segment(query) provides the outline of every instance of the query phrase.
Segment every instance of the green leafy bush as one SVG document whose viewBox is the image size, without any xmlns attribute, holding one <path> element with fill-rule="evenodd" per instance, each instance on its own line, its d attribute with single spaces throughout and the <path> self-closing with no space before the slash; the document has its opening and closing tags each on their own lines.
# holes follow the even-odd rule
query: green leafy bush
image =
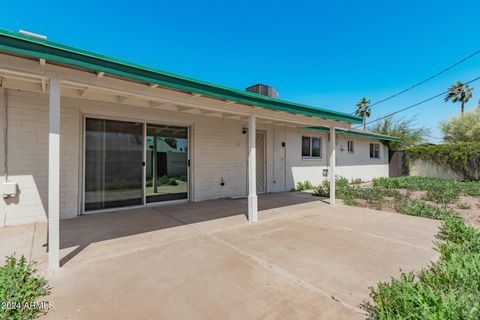
<svg viewBox="0 0 480 320">
<path fill-rule="evenodd" d="M 174 186 L 178 185 L 178 183 L 176 179 L 174 178 L 169 178 L 168 183 L 170 185 Z"/>
<path fill-rule="evenodd" d="M 455 172 L 467 180 L 480 180 L 480 142 L 460 142 L 462 143 L 457 143 L 437 145 L 425 145 L 412 147 L 406 150 L 407 163 L 410 163 L 415 160 L 419 159 L 433 162 L 441 165 L 445 165 L 451 168 Z"/>
<path fill-rule="evenodd" d="M 354 179 L 352 179 L 351 182 L 351 184 L 356 185 L 362 184 L 363 183 L 362 179 L 358 178 Z"/>
<path fill-rule="evenodd" d="M 329 197 L 330 195 L 330 184 L 329 180 L 324 180 L 321 185 L 314 187 L 314 193 L 312 193 L 316 196 Z"/>
<path fill-rule="evenodd" d="M 386 178 L 378 178 L 373 180 L 373 185 L 377 187 L 389 189 L 427 190 L 425 191 L 433 190 L 438 190 L 442 191 L 446 189 L 454 190 L 454 192 L 475 197 L 480 196 L 480 181 L 472 181 L 464 182 L 452 179 L 444 179 L 428 177 L 423 177 L 410 176 L 406 177 Z"/>
<path fill-rule="evenodd" d="M 27 262 L 24 256 L 17 260 L 14 256 L 6 257 L 5 265 L 0 268 L 0 303 L 2 303 L 0 310 L 0 319 L 18 320 L 22 319 L 36 319 L 43 311 L 36 305 L 31 305 L 41 297 L 48 295 L 50 292 L 47 281 L 42 277 L 35 274 L 36 271 L 34 262 Z"/>
<path fill-rule="evenodd" d="M 444 186 L 437 188 L 428 190 L 425 199 L 436 203 L 444 205 L 444 206 L 453 202 L 457 200 L 459 196 L 461 191 L 457 188 L 449 186 L 444 185 Z"/>
<path fill-rule="evenodd" d="M 383 207 L 385 202 L 384 197 L 385 196 L 382 190 L 376 187 L 372 188 L 364 189 L 362 195 L 364 199 L 376 209 L 381 211 Z"/>
<path fill-rule="evenodd" d="M 169 177 L 166 175 L 161 176 L 158 180 L 158 184 L 163 185 L 167 185 L 169 182 Z"/>
<path fill-rule="evenodd" d="M 448 215 L 453 214 L 445 208 L 438 208 L 428 204 L 421 200 L 412 200 L 408 198 L 397 198 L 398 203 L 395 204 L 396 211 L 400 213 L 409 215 L 422 217 L 434 219 L 444 219 Z"/>
<path fill-rule="evenodd" d="M 441 255 L 439 260 L 417 274 L 411 273 L 404 273 L 397 279 L 393 278 L 388 282 L 379 283 L 376 288 L 372 288 L 370 294 L 374 303 L 367 302 L 362 305 L 367 312 L 370 319 L 407 319 L 412 320 L 435 319 L 480 319 L 480 260 L 480 232 L 472 227 L 465 224 L 462 219 L 452 216 L 446 216 L 439 237 L 442 242 L 436 245 Z"/>
<path fill-rule="evenodd" d="M 471 206 L 469 204 L 465 203 L 458 203 L 457 207 L 460 209 L 465 210 L 471 209 Z"/>
<path fill-rule="evenodd" d="M 309 190 L 313 189 L 313 185 L 308 181 L 303 181 L 305 182 L 298 182 L 297 185 L 297 190 L 300 191 Z"/>
</svg>

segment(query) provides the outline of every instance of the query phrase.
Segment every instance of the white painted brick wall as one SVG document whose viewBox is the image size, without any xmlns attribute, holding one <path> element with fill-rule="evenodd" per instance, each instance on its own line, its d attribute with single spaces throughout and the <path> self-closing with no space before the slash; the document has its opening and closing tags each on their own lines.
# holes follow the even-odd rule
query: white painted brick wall
<svg viewBox="0 0 480 320">
<path fill-rule="evenodd" d="M 5 212 L 5 225 L 14 225 L 46 220 L 47 216 L 48 162 L 48 95 L 15 90 L 8 90 L 8 162 L 9 180 L 18 182 L 19 192 L 17 199 L 2 200 L 3 211 Z M 73 217 L 77 215 L 78 206 L 77 202 L 78 186 L 79 144 L 79 117 L 78 108 L 72 108 L 62 100 L 61 119 L 61 180 L 60 209 L 62 218 Z"/>
<path fill-rule="evenodd" d="M 135 121 L 141 121 L 189 126 L 193 127 L 193 169 L 194 191 L 193 200 L 198 201 L 217 198 L 245 196 L 247 192 L 247 135 L 242 134 L 242 128 L 248 125 L 243 121 L 224 119 L 102 102 L 61 97 L 61 153 L 60 210 L 61 218 L 75 217 L 80 211 L 81 143 L 82 132 L 81 125 L 83 116 L 114 118 Z M 20 224 L 46 220 L 47 211 L 48 157 L 48 95 L 14 90 L 8 90 L 9 111 L 8 160 L 10 179 L 18 183 L 20 191 L 18 198 L 6 202 L 1 199 L 0 218 L 8 225 Z M 267 131 L 267 191 L 272 192 L 290 190 L 300 181 L 308 180 L 316 184 L 323 180 L 322 169 L 326 167 L 328 150 L 327 134 L 282 127 L 259 125 L 257 129 Z M 369 168 L 369 175 L 378 176 L 385 175 L 385 167 L 388 176 L 388 166 L 385 158 L 372 164 L 368 156 L 368 139 L 355 139 L 358 143 L 358 159 L 345 158 L 343 153 L 337 151 L 339 165 L 343 167 L 344 173 L 353 178 L 359 170 L 355 164 L 379 165 Z M 322 135 L 322 160 L 306 160 L 301 157 L 301 134 Z M 3 152 L 0 152 L 0 167 L 3 176 Z M 282 140 L 286 142 L 286 158 L 281 144 Z M 338 149 L 345 142 L 340 137 Z M 219 185 L 223 177 L 225 186 Z M 1 129 L 4 122 L 0 122 Z"/>
</svg>

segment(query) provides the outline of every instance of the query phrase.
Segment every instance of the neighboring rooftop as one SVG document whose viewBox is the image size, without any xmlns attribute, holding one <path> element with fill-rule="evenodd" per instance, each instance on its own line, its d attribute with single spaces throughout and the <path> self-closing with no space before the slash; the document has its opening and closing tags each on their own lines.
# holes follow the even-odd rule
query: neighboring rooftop
<svg viewBox="0 0 480 320">
<path fill-rule="evenodd" d="M 127 79 L 158 85 L 163 87 L 195 93 L 223 100 L 233 101 L 238 103 L 260 107 L 267 109 L 280 111 L 327 119 L 330 119 L 352 123 L 362 123 L 362 118 L 351 114 L 340 112 L 282 100 L 250 92 L 230 88 L 158 70 L 148 67 L 105 56 L 54 42 L 22 33 L 0 29 L 0 52 L 18 55 L 23 57 L 48 60 L 49 63 L 65 66 L 73 66 L 80 69 L 106 73 Z"/>
</svg>

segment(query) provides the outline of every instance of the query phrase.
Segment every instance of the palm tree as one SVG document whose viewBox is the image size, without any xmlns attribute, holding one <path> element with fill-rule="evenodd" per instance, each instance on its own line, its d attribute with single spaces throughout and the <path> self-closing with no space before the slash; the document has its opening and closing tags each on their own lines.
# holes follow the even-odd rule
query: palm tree
<svg viewBox="0 0 480 320">
<path fill-rule="evenodd" d="M 461 102 L 461 114 L 463 117 L 464 111 L 464 106 L 472 97 L 472 92 L 474 88 L 471 87 L 467 84 L 465 84 L 459 81 L 458 80 L 455 84 L 450 86 L 448 90 L 450 91 L 447 94 L 444 99 L 445 102 L 450 101 L 454 103 L 459 102 Z"/>
<path fill-rule="evenodd" d="M 356 106 L 357 110 L 355 111 L 355 115 L 362 117 L 363 117 L 363 123 L 364 131 L 366 128 L 366 118 L 370 117 L 371 111 L 370 104 L 370 100 L 369 100 L 364 97 L 356 103 Z"/>
</svg>

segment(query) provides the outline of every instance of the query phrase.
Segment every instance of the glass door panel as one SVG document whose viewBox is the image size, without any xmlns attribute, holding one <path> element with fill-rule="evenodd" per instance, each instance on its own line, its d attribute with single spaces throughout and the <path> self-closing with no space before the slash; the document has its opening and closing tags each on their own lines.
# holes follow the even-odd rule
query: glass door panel
<svg viewBox="0 0 480 320">
<path fill-rule="evenodd" d="M 87 118 L 85 130 L 85 211 L 136 205 L 143 204 L 143 144 L 143 123 L 96 119 Z"/>
<path fill-rule="evenodd" d="M 153 202 L 186 199 L 188 198 L 188 128 L 162 125 L 153 125 L 147 124 L 146 149 L 146 202 L 149 203 Z"/>
</svg>

